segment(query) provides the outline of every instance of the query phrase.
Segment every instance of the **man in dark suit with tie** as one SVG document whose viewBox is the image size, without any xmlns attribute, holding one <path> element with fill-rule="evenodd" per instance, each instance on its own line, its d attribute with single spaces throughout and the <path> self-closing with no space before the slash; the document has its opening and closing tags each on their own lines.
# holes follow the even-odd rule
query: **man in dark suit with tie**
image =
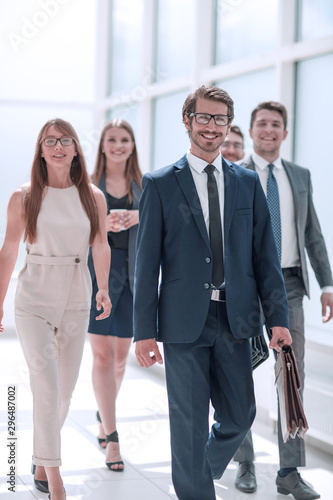
<svg viewBox="0 0 333 500">
<path fill-rule="evenodd" d="M 266 199 L 257 174 L 223 159 L 218 151 L 233 120 L 233 101 L 225 91 L 216 87 L 203 86 L 188 95 L 183 107 L 183 121 L 190 137 L 190 151 L 175 163 L 144 176 L 140 210 L 134 292 L 134 337 L 138 362 L 141 366 L 148 367 L 163 361 L 156 341 L 163 341 L 170 417 L 173 483 L 179 500 L 215 500 L 214 478 L 220 478 L 250 427 L 255 415 L 255 410 L 249 337 L 262 333 L 258 296 L 261 300 L 272 331 L 271 347 L 279 350 L 281 345 L 292 343 L 288 328 L 288 307 Z M 209 433 L 208 422 L 210 399 L 214 407 L 216 422 Z"/>
<path fill-rule="evenodd" d="M 309 283 L 305 252 L 305 248 L 322 292 L 321 299 L 323 322 L 329 321 L 333 315 L 333 285 L 331 269 L 325 244 L 313 203 L 310 171 L 280 158 L 280 147 L 287 134 L 287 110 L 281 103 L 269 101 L 259 104 L 251 114 L 250 136 L 253 140 L 254 154 L 240 165 L 258 173 L 270 207 L 273 229 L 281 264 L 288 298 L 290 330 L 293 341 L 293 349 L 296 359 L 303 393 L 304 381 L 304 347 L 305 343 L 304 330 L 303 296 L 309 294 Z M 278 422 L 278 439 L 280 459 L 280 467 L 276 481 L 278 492 L 286 494 L 290 493 L 298 500 L 314 500 L 321 496 L 305 483 L 298 472 L 296 467 L 305 466 L 305 452 L 304 441 L 297 436 L 284 444 L 281 432 L 280 422 Z M 235 485 L 239 490 L 249 493 L 256 491 L 256 481 L 253 461 L 254 453 L 251 432 L 250 430 L 233 459 L 240 463 Z"/>
</svg>

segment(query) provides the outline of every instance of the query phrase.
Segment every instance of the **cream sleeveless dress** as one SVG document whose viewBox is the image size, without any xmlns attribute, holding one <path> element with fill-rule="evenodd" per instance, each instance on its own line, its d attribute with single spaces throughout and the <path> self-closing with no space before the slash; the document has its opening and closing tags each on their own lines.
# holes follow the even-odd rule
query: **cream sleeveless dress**
<svg viewBox="0 0 333 500">
<path fill-rule="evenodd" d="M 26 246 L 27 254 L 25 264 L 19 275 L 15 300 L 15 306 L 20 309 L 43 318 L 55 327 L 59 326 L 65 310 L 89 310 L 91 301 L 91 279 L 87 264 L 90 234 L 90 221 L 81 203 L 76 185 L 65 189 L 46 187 L 45 192 L 37 222 L 37 242 Z M 30 184 L 28 183 L 22 186 L 24 197 Z"/>
</svg>

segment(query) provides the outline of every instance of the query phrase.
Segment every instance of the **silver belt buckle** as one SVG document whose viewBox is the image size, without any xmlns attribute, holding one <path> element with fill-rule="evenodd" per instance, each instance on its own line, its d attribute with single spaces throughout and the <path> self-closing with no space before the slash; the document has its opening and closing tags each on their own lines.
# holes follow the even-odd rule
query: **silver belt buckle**
<svg viewBox="0 0 333 500">
<path fill-rule="evenodd" d="M 216 289 L 212 289 L 211 292 L 211 300 L 215 301 L 224 302 L 225 302 L 225 299 L 222 299 L 221 296 L 221 292 L 223 291 Z"/>
</svg>

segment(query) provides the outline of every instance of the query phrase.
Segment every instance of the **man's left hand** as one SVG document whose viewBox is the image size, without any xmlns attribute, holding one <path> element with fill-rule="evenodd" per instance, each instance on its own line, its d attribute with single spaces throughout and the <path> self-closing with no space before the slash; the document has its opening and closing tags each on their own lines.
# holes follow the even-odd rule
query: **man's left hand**
<svg viewBox="0 0 333 500">
<path fill-rule="evenodd" d="M 333 316 L 333 293 L 322 293 L 321 297 L 322 311 L 322 321 L 325 323 L 331 320 Z"/>
<path fill-rule="evenodd" d="M 272 327 L 271 329 L 272 333 L 272 337 L 269 346 L 271 349 L 275 349 L 278 352 L 280 352 L 283 345 L 291 345 L 292 343 L 292 339 L 290 333 L 288 329 L 284 327 Z"/>
</svg>

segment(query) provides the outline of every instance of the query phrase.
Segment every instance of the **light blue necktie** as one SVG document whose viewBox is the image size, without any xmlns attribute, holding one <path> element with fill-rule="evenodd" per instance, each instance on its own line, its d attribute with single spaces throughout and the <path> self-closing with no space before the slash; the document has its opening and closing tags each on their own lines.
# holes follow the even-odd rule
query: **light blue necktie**
<svg viewBox="0 0 333 500">
<path fill-rule="evenodd" d="M 269 172 L 267 183 L 267 200 L 270 214 L 274 237 L 280 261 L 281 263 L 281 220 L 280 207 L 279 194 L 277 182 L 273 172 L 274 164 L 268 164 Z"/>
</svg>

